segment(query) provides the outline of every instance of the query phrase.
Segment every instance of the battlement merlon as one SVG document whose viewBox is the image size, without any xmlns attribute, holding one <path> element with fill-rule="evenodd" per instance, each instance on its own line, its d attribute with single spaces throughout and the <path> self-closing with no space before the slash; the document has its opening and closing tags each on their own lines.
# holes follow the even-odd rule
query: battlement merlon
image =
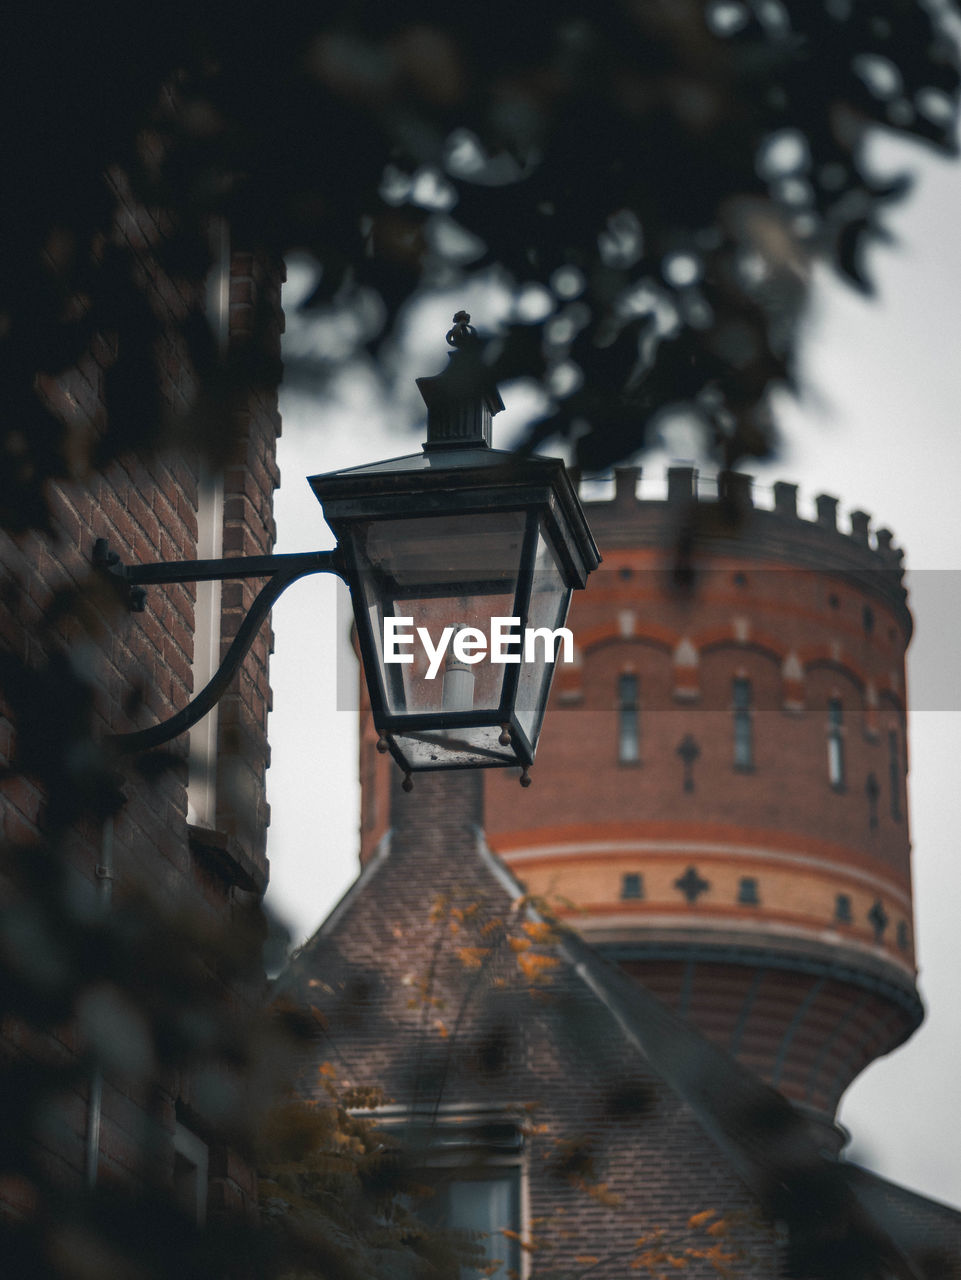
<svg viewBox="0 0 961 1280">
<path fill-rule="evenodd" d="M 716 479 L 717 497 L 699 494 L 697 468 L 685 465 L 668 467 L 666 498 L 652 499 L 637 496 L 643 470 L 636 466 L 616 468 L 611 498 L 581 497 L 595 539 L 608 550 L 677 547 L 691 548 L 696 563 L 697 554 L 744 556 L 746 543 L 752 543 L 750 554 L 760 562 L 796 567 L 833 575 L 873 594 L 895 612 L 909 640 L 913 628 L 904 585 L 904 552 L 893 545 L 892 532 L 882 527 L 872 534 L 870 515 L 862 510 L 851 510 L 849 533 L 838 526 L 838 498 L 824 493 L 815 496 L 815 519 L 807 519 L 798 514 L 798 486 L 780 480 L 773 484 L 773 505 L 770 509 L 755 505 L 752 476 L 739 472 L 720 472 Z"/>
</svg>

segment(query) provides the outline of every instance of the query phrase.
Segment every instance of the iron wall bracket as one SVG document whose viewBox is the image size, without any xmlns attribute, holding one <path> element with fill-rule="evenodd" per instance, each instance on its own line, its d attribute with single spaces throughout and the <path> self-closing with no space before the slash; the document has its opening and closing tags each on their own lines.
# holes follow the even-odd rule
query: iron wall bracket
<svg viewBox="0 0 961 1280">
<path fill-rule="evenodd" d="M 133 565 L 125 565 L 104 539 L 97 539 L 94 549 L 94 565 L 115 580 L 126 595 L 128 606 L 133 612 L 143 612 L 146 606 L 146 585 L 252 578 L 267 578 L 243 620 L 217 671 L 205 687 L 182 709 L 166 720 L 145 729 L 111 736 L 110 741 L 116 749 L 126 754 L 149 750 L 165 744 L 188 730 L 212 709 L 224 694 L 276 600 L 295 580 L 318 573 L 333 573 L 346 581 L 340 550 Z"/>
</svg>

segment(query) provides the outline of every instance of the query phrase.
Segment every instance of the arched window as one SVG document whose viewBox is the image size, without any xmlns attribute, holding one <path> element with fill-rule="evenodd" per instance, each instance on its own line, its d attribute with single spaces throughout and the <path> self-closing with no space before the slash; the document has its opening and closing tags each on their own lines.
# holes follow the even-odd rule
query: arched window
<svg viewBox="0 0 961 1280">
<path fill-rule="evenodd" d="M 618 679 L 618 759 L 620 763 L 639 763 L 640 758 L 639 749 L 639 692 L 637 676 L 631 673 L 622 673 Z"/>
<path fill-rule="evenodd" d="M 733 682 L 733 727 L 734 765 L 736 769 L 750 770 L 754 767 L 752 705 L 752 693 L 750 680 L 742 677 L 736 677 Z"/>
</svg>

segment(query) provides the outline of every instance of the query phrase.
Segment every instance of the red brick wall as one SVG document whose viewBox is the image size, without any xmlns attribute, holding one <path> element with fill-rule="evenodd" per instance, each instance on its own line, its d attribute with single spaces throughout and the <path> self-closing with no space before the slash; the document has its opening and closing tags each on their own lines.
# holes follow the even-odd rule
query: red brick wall
<svg viewBox="0 0 961 1280">
<path fill-rule="evenodd" d="M 262 629 L 232 687 L 220 704 L 218 828 L 239 840 L 266 876 L 265 849 L 269 810 L 265 800 L 265 771 L 270 759 L 266 731 L 271 701 L 268 674 L 269 655 L 273 650 L 273 635 L 269 624 Z M 238 413 L 236 442 L 224 473 L 224 556 L 267 554 L 273 549 L 277 532 L 272 511 L 273 493 L 281 481 L 275 455 L 281 425 L 275 395 L 261 393 Z M 279 344 L 281 271 L 278 264 L 265 264 L 246 254 L 235 254 L 231 266 L 230 299 L 231 340 L 243 344 L 255 337 L 267 313 L 267 323 L 273 323 Z M 224 583 L 222 601 L 223 613 L 222 648 L 225 653 L 261 585 L 258 580 Z"/>
<path fill-rule="evenodd" d="M 186 441 L 182 450 L 148 460 L 126 453 L 101 476 L 81 477 L 50 489 L 51 531 L 2 538 L 3 596 L 0 602 L 0 648 L 39 670 L 64 658 L 89 680 L 97 735 L 138 729 L 170 716 L 191 698 L 195 589 L 191 584 L 150 587 L 142 615 L 122 609 L 92 569 L 94 540 L 104 537 L 123 562 L 191 559 L 197 556 L 198 454 Z M 120 761 L 125 802 L 114 820 L 113 901 L 117 907 L 144 891 L 204 937 L 223 929 L 250 930 L 250 905 L 266 881 L 264 772 L 267 764 L 268 660 L 273 638 L 265 625 L 221 707 L 217 831 L 188 831 L 186 816 L 186 735 L 169 745 L 171 767 L 144 770 L 128 758 Z M 178 1114 L 211 1142 L 210 1203 L 251 1210 L 256 1200 L 253 1171 L 217 1138 L 191 1077 L 163 1077 L 150 1092 L 130 1083 L 121 1072 L 106 1076 L 98 1170 L 101 1178 L 136 1185 L 145 1173 L 147 1127 L 159 1124 L 168 1144 L 153 1148 L 151 1179 L 173 1173 L 172 1131 Z M 272 493 L 279 481 L 274 445 L 281 426 L 270 378 L 246 402 L 234 405 L 236 434 L 224 473 L 224 555 L 265 553 L 273 547 Z M 166 410 L 174 419 L 197 411 L 195 382 L 176 326 L 190 311 L 203 310 L 206 301 L 160 269 L 154 250 L 163 242 L 163 228 L 121 190 L 117 243 L 135 251 L 147 302 L 163 335 L 157 352 Z M 260 359 L 279 367 L 281 265 L 235 251 L 230 266 L 229 344 L 235 360 L 255 345 Z M 103 430 L 102 399 L 119 341 L 109 335 L 96 338 L 76 371 L 43 385 L 48 403 L 85 439 Z M 39 838 L 44 797 L 34 775 L 18 772 L 19 753 L 10 707 L 0 707 L 0 764 L 14 767 L 2 784 L 2 834 L 4 841 L 32 845 Z M 38 1159 L 61 1178 L 78 1182 L 83 1174 L 90 1082 L 84 1071 L 60 1101 L 61 1131 L 38 1139 Z M 61 1065 L 82 1049 L 69 1017 L 53 1034 L 34 1034 L 23 1020 L 8 1019 L 4 1027 L 5 1054 L 13 1061 Z M 69 862 L 80 894 L 94 900 L 103 883 L 97 869 L 106 861 L 100 826 L 87 819 L 69 835 Z M 258 975 L 248 970 L 226 978 L 209 972 L 209 986 L 223 1008 L 246 1009 L 259 995 Z M 258 583 L 224 585 L 222 647 L 226 650 Z M 57 615 L 58 597 L 79 590 L 80 605 Z"/>
</svg>

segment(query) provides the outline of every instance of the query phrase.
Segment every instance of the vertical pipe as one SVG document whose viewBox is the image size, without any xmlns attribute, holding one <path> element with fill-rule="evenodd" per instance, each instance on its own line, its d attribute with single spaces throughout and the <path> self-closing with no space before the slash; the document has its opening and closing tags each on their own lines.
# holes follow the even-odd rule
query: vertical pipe
<svg viewBox="0 0 961 1280">
<path fill-rule="evenodd" d="M 103 1073 L 98 1063 L 92 1069 L 88 1097 L 85 1154 L 85 1183 L 91 1190 L 97 1187 L 103 1095 Z M 95 869 L 98 885 L 98 898 L 101 914 L 106 915 L 111 902 L 114 873 L 114 817 L 110 816 L 104 821 L 101 838 L 101 858 Z"/>
</svg>

